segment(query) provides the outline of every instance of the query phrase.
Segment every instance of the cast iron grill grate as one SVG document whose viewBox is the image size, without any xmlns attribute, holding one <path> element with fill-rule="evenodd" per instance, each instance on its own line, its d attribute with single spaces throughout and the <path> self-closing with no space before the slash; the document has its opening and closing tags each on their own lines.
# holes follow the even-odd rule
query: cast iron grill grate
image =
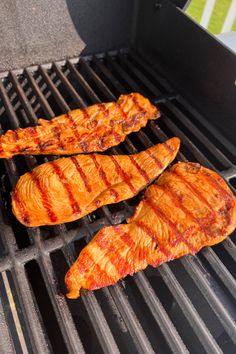
<svg viewBox="0 0 236 354">
<path fill-rule="evenodd" d="M 109 288 L 87 293 L 77 301 L 67 301 L 63 295 L 65 291 L 63 280 L 66 271 L 84 245 L 101 226 L 122 222 L 130 214 L 139 197 L 116 205 L 104 207 L 79 221 L 64 225 L 27 229 L 19 224 L 12 215 L 10 204 L 10 192 L 21 174 L 52 157 L 19 157 L 0 161 L 1 181 L 0 192 L 0 268 L 1 272 L 0 279 L 1 298 L 0 307 L 1 328 L 0 345 L 6 352 L 68 353 L 117 353 L 121 352 L 162 353 L 234 353 L 236 343 L 236 278 L 235 266 L 236 256 L 235 235 L 214 248 L 206 248 L 196 256 L 187 256 L 180 260 L 141 272 Z M 218 170 L 234 189 L 236 175 L 235 160 L 228 142 L 182 97 L 176 93 L 165 78 L 152 70 L 145 61 L 134 53 L 124 50 L 42 66 L 7 73 L 0 83 L 0 115 L 1 131 L 36 124 L 39 117 L 51 118 L 77 107 L 82 107 L 102 101 L 114 100 L 122 93 L 137 91 L 149 97 L 162 110 L 162 118 L 156 122 L 149 122 L 146 128 L 128 137 L 125 142 L 109 150 L 110 153 L 134 153 L 175 135 L 181 137 L 182 147 L 177 159 L 197 161 L 208 167 Z"/>
</svg>

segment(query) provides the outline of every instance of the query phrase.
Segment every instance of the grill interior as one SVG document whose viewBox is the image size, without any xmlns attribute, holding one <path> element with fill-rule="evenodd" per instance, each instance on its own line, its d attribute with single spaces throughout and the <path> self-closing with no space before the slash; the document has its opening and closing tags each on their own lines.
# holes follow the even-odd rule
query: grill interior
<svg viewBox="0 0 236 354">
<path fill-rule="evenodd" d="M 217 246 L 206 248 L 196 256 L 188 256 L 161 266 L 156 269 L 151 268 L 120 281 L 117 285 L 93 292 L 88 292 L 77 301 L 67 301 L 64 296 L 66 290 L 63 281 L 66 271 L 83 247 L 102 226 L 120 223 L 131 213 L 141 196 L 110 206 L 105 206 L 78 221 L 53 227 L 26 228 L 18 223 L 11 212 L 10 193 L 19 176 L 37 165 L 55 157 L 29 156 L 18 156 L 8 160 L 0 160 L 1 181 L 0 188 L 0 287 L 2 291 L 0 306 L 0 316 L 1 328 L 0 347 L 6 351 L 48 353 L 124 353 L 128 352 L 157 353 L 234 353 L 236 343 L 236 270 L 235 265 L 236 257 L 235 234 Z M 196 161 L 221 173 L 229 183 L 232 189 L 236 188 L 236 177 L 235 158 L 227 144 L 222 143 L 221 136 L 199 112 L 174 90 L 164 76 L 151 68 L 145 61 L 135 53 L 127 50 L 122 50 L 25 69 L 21 71 L 11 71 L 2 77 L 0 84 L 0 115 L 1 131 L 34 125 L 41 116 L 48 119 L 78 107 L 83 107 L 102 101 L 115 100 L 121 93 L 140 92 L 149 98 L 162 111 L 162 117 L 157 122 L 151 121 L 140 132 L 129 135 L 125 142 L 107 152 L 115 154 L 135 153 L 173 136 L 181 137 L 182 144 L 178 160 Z"/>
</svg>

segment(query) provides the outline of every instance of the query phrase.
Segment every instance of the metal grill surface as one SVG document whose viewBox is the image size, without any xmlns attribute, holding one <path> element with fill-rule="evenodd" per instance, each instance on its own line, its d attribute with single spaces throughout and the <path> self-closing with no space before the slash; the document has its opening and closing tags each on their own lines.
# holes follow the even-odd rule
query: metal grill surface
<svg viewBox="0 0 236 354">
<path fill-rule="evenodd" d="M 11 159 L 0 161 L 1 182 L 0 187 L 0 324 L 1 328 L 0 347 L 3 353 L 95 353 L 170 353 L 234 353 L 236 345 L 236 254 L 235 235 L 215 247 L 203 249 L 197 256 L 188 256 L 155 269 L 149 268 L 110 287 L 94 292 L 88 292 L 76 301 L 67 301 L 64 296 L 65 290 L 63 279 L 66 271 L 81 249 L 102 226 L 120 223 L 130 214 L 141 196 L 115 205 L 103 207 L 79 221 L 54 227 L 26 228 L 18 223 L 11 213 L 10 193 L 20 175 L 53 157 L 18 156 Z M 121 93 L 140 92 L 160 107 L 163 116 L 156 122 L 152 121 L 140 132 L 131 134 L 119 147 L 110 149 L 108 153 L 134 153 L 173 136 L 180 136 L 182 143 L 181 151 L 178 156 L 179 160 L 197 161 L 205 166 L 216 170 L 224 176 L 233 190 L 236 185 L 236 168 L 230 145 L 207 121 L 203 116 L 172 88 L 164 76 L 152 70 L 145 60 L 134 53 L 125 50 L 24 69 L 16 72 L 12 71 L 3 75 L 0 84 L 0 122 L 1 134 L 6 130 L 35 125 L 40 117 L 49 119 L 77 107 L 84 107 L 98 102 L 115 100 Z"/>
</svg>

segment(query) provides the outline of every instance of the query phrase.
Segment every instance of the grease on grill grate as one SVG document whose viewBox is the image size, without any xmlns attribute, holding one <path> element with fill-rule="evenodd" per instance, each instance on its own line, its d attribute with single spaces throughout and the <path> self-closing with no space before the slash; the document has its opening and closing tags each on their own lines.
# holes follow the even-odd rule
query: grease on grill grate
<svg viewBox="0 0 236 354">
<path fill-rule="evenodd" d="M 65 297 L 64 274 L 86 242 L 103 226 L 122 222 L 130 214 L 140 198 L 101 208 L 83 219 L 66 225 L 28 229 L 19 224 L 10 211 L 10 192 L 20 174 L 53 157 L 27 157 L 17 156 L 10 160 L 0 161 L 1 185 L 0 242 L 4 247 L 0 260 L 1 275 L 11 272 L 14 283 L 10 282 L 10 290 L 17 301 L 17 309 L 10 307 L 10 313 L 18 313 L 10 326 L 6 307 L 0 307 L 0 315 L 3 331 L 6 335 L 0 342 L 9 351 L 29 343 L 28 350 L 43 353 L 53 351 L 57 353 L 143 352 L 210 353 L 233 352 L 236 344 L 235 305 L 236 297 L 235 266 L 236 256 L 235 235 L 221 244 L 204 250 L 196 257 L 188 256 L 181 260 L 139 273 L 112 287 L 86 294 L 78 301 L 67 301 Z M 91 57 L 69 60 L 62 65 L 54 62 L 50 67 L 40 66 L 35 70 L 26 69 L 18 75 L 12 71 L 0 82 L 0 123 L 3 131 L 36 124 L 38 117 L 49 119 L 77 107 L 83 107 L 97 102 L 114 100 L 122 93 L 138 91 L 160 106 L 163 115 L 158 122 L 150 122 L 144 129 L 127 137 L 125 142 L 109 150 L 110 153 L 134 153 L 175 135 L 181 137 L 182 145 L 178 158 L 198 161 L 207 167 L 215 168 L 225 176 L 233 188 L 235 188 L 235 159 L 227 146 L 198 112 L 182 97 L 175 93 L 165 78 L 150 68 L 143 59 L 131 52 L 121 51 Z M 10 336 L 17 334 L 18 341 L 10 342 Z M 17 317 L 22 327 L 21 333 L 17 331 Z M 3 290 L 8 284 L 0 280 Z"/>
</svg>

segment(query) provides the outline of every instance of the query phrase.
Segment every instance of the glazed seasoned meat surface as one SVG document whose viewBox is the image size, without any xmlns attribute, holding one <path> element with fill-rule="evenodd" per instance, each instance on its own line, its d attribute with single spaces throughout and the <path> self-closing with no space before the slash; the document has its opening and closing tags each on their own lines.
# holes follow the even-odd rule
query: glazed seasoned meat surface
<svg viewBox="0 0 236 354">
<path fill-rule="evenodd" d="M 51 154 L 62 155 L 104 151 L 109 148 L 116 145 L 125 140 L 126 136 L 132 132 L 136 132 L 146 125 L 148 120 L 160 118 L 160 113 L 156 107 L 151 104 L 149 100 L 137 93 L 132 93 L 127 95 L 121 95 L 117 102 L 103 103 L 93 105 L 84 109 L 77 109 L 55 118 L 50 121 L 39 119 L 37 126 L 6 131 L 6 134 L 0 137 L 0 158 L 9 158 L 15 155 L 22 154 Z"/>
<path fill-rule="evenodd" d="M 156 267 L 165 262 L 176 259 L 188 254 L 195 254 L 203 247 L 213 245 L 225 239 L 236 228 L 236 199 L 224 180 L 216 173 L 195 163 L 178 163 L 169 170 L 163 173 L 154 184 L 147 189 L 143 199 L 138 206 L 133 216 L 127 220 L 127 224 L 107 227 L 103 228 L 81 252 L 78 258 L 67 273 L 65 279 L 68 290 L 67 297 L 74 299 L 80 296 L 81 289 L 95 290 L 110 285 L 115 284 L 118 280 L 145 268 L 149 265 Z"/>
<path fill-rule="evenodd" d="M 179 149 L 180 142 L 178 138 L 172 138 L 162 144 L 158 144 L 144 151 L 134 155 L 120 155 L 110 156 L 94 154 L 73 156 L 56 160 L 40 165 L 30 172 L 22 176 L 17 183 L 12 195 L 12 204 L 13 212 L 18 220 L 27 226 L 52 225 L 76 220 L 104 205 L 118 202 L 132 197 L 157 177 L 174 159 Z"/>
</svg>

